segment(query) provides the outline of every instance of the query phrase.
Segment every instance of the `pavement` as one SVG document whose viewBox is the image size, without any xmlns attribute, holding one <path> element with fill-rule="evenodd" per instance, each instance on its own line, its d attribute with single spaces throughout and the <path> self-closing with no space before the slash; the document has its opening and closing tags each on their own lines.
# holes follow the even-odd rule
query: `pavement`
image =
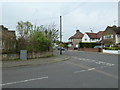
<svg viewBox="0 0 120 90">
<path fill-rule="evenodd" d="M 46 64 L 58 62 L 68 60 L 70 57 L 66 55 L 62 55 L 56 54 L 54 56 L 42 58 L 33 59 L 23 60 L 18 60 L 6 61 L 2 61 L 2 67 L 13 67 L 20 66 L 33 65 Z"/>
</svg>

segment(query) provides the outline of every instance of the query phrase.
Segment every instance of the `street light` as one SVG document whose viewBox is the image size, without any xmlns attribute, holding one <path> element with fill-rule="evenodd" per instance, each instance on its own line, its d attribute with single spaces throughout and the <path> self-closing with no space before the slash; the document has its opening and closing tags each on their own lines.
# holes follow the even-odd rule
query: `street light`
<svg viewBox="0 0 120 90">
<path fill-rule="evenodd" d="M 60 55 L 62 55 L 62 16 L 60 16 Z"/>
</svg>

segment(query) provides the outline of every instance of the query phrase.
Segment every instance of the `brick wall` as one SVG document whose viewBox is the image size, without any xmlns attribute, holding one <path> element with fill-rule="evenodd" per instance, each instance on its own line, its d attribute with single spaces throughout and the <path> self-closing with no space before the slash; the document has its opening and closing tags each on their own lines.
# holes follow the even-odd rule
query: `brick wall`
<svg viewBox="0 0 120 90">
<path fill-rule="evenodd" d="M 68 50 L 78 50 L 78 48 L 69 47 Z"/>
<path fill-rule="evenodd" d="M 98 48 L 80 48 L 79 51 L 83 51 L 94 52 L 102 52 L 102 49 Z"/>
</svg>

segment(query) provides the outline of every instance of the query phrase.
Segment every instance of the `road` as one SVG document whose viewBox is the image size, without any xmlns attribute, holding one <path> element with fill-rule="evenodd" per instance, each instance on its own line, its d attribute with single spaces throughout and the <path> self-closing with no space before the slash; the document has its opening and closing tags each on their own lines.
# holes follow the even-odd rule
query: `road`
<svg viewBox="0 0 120 90">
<path fill-rule="evenodd" d="M 35 65 L 23 66 L 7 68 L 3 68 L 3 85 L 2 83 L 3 88 L 118 88 L 118 57 L 117 55 L 113 55 L 96 53 L 87 52 L 73 51 L 64 51 L 63 54 L 70 56 L 70 58 L 69 60 L 56 63 L 47 64 L 43 65 Z M 55 53 L 58 54 L 60 53 L 56 51 Z"/>
</svg>

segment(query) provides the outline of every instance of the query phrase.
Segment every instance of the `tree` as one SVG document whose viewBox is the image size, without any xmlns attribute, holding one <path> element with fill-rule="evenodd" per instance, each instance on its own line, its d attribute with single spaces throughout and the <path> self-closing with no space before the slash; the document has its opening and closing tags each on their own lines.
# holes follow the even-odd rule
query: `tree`
<svg viewBox="0 0 120 90">
<path fill-rule="evenodd" d="M 24 21 L 19 21 L 17 24 L 16 28 L 18 32 L 19 36 L 17 42 L 17 50 L 26 49 L 28 45 L 28 41 L 31 34 L 33 30 L 33 26 L 32 23 L 28 22 L 30 21 L 22 22 Z"/>
<path fill-rule="evenodd" d="M 33 30 L 33 25 L 28 21 L 25 22 L 21 21 L 17 23 L 17 30 L 20 36 L 20 38 L 27 39 L 28 39 Z"/>
<path fill-rule="evenodd" d="M 33 25 L 28 21 L 25 22 L 21 21 L 17 23 L 17 30 L 19 34 L 18 40 L 17 44 L 18 50 L 25 49 L 29 51 L 47 51 L 47 50 L 49 51 L 51 47 L 53 42 L 56 40 L 57 40 L 58 36 L 58 31 L 55 26 L 56 25 L 49 25 L 48 27 L 43 25 L 38 26 L 34 25 Z"/>
<path fill-rule="evenodd" d="M 59 37 L 58 38 L 59 32 L 59 31 L 60 30 L 56 29 L 56 25 L 54 24 L 50 24 L 52 25 L 48 25 L 45 31 L 45 35 L 53 41 L 54 44 L 58 39 Z"/>
</svg>

